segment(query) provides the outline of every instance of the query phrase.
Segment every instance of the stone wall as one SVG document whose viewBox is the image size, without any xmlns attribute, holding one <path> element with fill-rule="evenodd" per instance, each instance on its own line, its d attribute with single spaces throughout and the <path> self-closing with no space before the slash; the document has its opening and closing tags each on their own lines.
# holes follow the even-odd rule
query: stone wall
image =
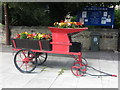
<svg viewBox="0 0 120 90">
<path fill-rule="evenodd" d="M 83 46 L 83 48 L 88 50 L 90 48 L 91 42 L 91 33 L 93 32 L 97 32 L 101 34 L 100 41 L 100 50 L 117 50 L 117 46 L 118 34 L 117 30 L 110 30 L 102 29 L 98 30 L 92 29 L 91 30 L 87 30 L 77 34 L 77 35 L 72 36 L 73 40 L 78 42 L 82 42 Z"/>
<path fill-rule="evenodd" d="M 106 29 L 90 29 L 79 33 L 72 36 L 72 40 L 76 42 L 81 42 L 83 46 L 84 51 L 85 50 L 89 50 L 91 42 L 91 38 L 90 34 L 93 32 L 97 32 L 101 34 L 100 43 L 100 50 L 117 50 L 117 46 L 118 32 L 116 29 L 108 29 L 110 30 Z M 39 32 L 44 33 L 51 34 L 51 33 L 47 27 L 35 27 L 34 25 L 34 27 L 18 26 L 13 26 L 15 27 L 10 27 L 11 31 L 11 37 L 15 36 L 17 33 L 28 31 L 26 32 Z M 0 33 L 2 33 L 2 42 L 5 43 L 5 31 L 4 27 L 2 28 L 0 28 Z"/>
</svg>

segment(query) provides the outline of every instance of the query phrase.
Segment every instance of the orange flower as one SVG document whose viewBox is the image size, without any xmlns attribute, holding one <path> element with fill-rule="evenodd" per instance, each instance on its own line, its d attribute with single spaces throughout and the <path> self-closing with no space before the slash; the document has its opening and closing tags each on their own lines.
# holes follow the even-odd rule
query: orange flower
<svg viewBox="0 0 120 90">
<path fill-rule="evenodd" d="M 29 34 L 28 33 L 27 38 L 33 38 L 35 36 L 33 34 Z"/>
</svg>

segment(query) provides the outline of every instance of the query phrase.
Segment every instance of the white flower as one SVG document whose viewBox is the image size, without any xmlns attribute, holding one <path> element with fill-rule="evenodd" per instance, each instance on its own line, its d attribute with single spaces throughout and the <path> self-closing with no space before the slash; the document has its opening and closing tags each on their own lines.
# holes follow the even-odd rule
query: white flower
<svg viewBox="0 0 120 90">
<path fill-rule="evenodd" d="M 66 23 L 69 25 L 67 26 L 71 26 L 71 23 L 70 22 Z"/>
</svg>

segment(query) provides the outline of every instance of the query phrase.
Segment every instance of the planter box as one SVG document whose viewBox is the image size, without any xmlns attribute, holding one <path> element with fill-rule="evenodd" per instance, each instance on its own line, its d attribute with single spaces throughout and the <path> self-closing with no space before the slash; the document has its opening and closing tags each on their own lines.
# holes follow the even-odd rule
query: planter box
<svg viewBox="0 0 120 90">
<path fill-rule="evenodd" d="M 21 49 L 26 48 L 27 49 L 31 49 L 40 50 L 40 46 L 39 41 L 41 42 L 42 48 L 43 50 L 47 50 L 48 51 L 52 50 L 52 47 L 50 43 L 52 41 L 48 40 L 36 40 L 22 39 L 12 39 L 12 47 Z M 15 44 L 15 45 L 14 46 L 14 44 Z"/>
<path fill-rule="evenodd" d="M 52 45 L 49 43 L 53 40 L 40 40 L 42 45 L 42 49 L 44 50 L 51 51 L 52 49 Z"/>
<path fill-rule="evenodd" d="M 82 44 L 77 42 L 71 42 L 72 44 L 69 49 L 70 52 L 81 52 L 82 48 Z"/>
</svg>

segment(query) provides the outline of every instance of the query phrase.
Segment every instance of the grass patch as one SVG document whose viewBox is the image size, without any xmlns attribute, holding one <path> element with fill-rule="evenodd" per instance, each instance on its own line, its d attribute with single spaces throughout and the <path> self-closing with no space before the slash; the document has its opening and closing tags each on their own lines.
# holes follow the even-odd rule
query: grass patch
<svg viewBox="0 0 120 90">
<path fill-rule="evenodd" d="M 0 24 L 0 25 L 1 26 L 6 26 L 1 23 Z"/>
<path fill-rule="evenodd" d="M 64 70 L 69 70 L 67 68 L 63 68 L 59 71 L 58 76 L 63 74 L 64 72 Z"/>
<path fill-rule="evenodd" d="M 41 71 L 41 72 L 46 71 L 48 70 L 44 70 L 48 67 L 43 67 Z"/>
</svg>

